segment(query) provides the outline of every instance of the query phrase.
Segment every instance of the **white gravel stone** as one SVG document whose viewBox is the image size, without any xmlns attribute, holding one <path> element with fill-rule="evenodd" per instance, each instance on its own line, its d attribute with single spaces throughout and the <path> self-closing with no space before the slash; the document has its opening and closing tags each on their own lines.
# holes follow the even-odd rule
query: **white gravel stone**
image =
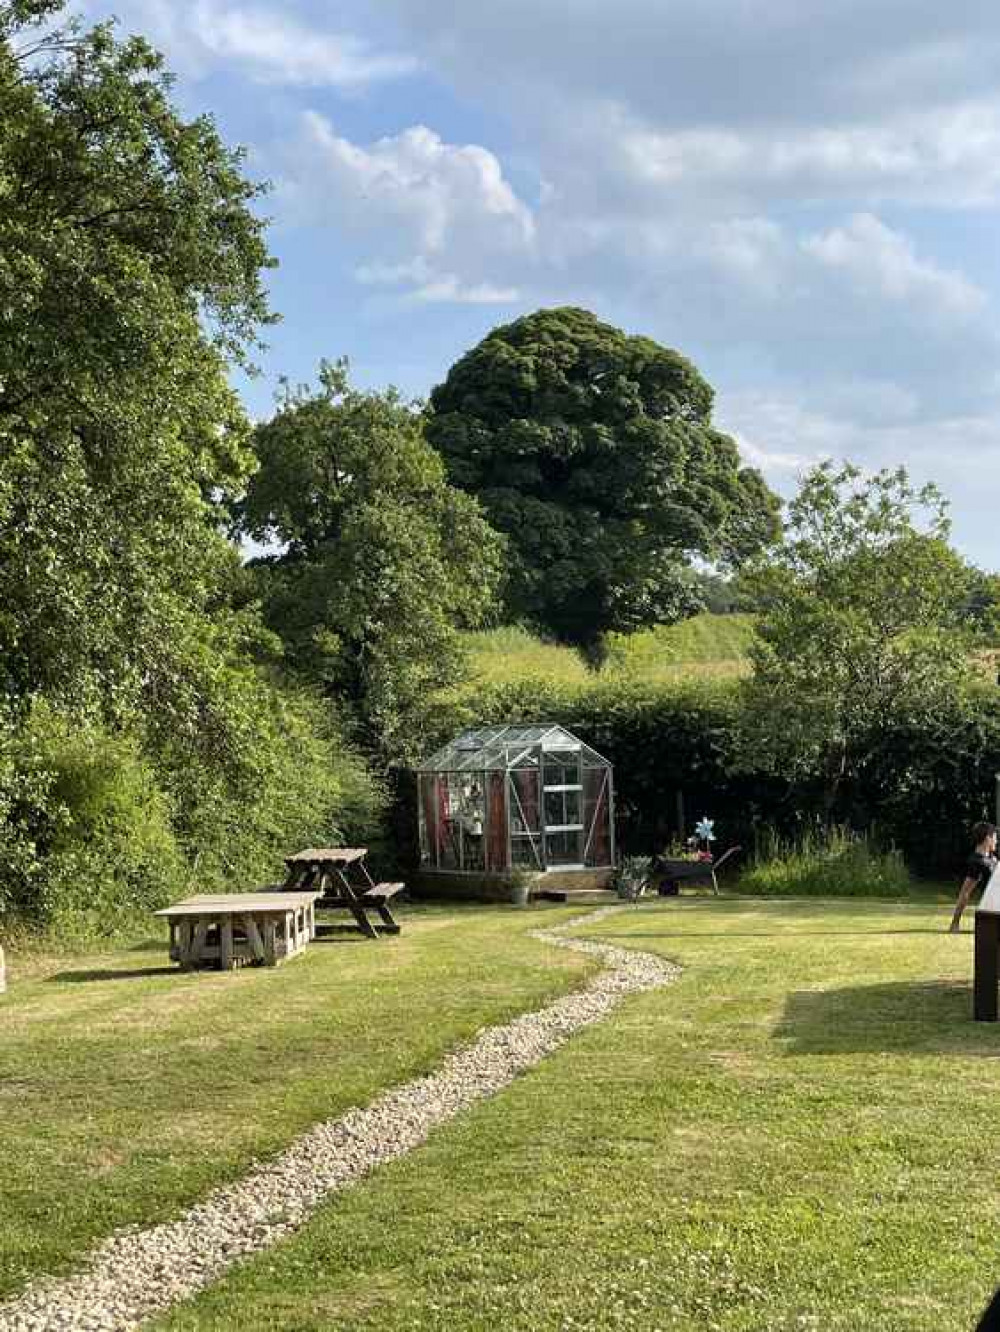
<svg viewBox="0 0 1000 1332">
<path fill-rule="evenodd" d="M 258 1164 L 238 1182 L 218 1189 L 174 1221 L 145 1229 L 131 1228 L 116 1232 L 94 1250 L 80 1272 L 61 1279 L 43 1278 L 0 1308 L 0 1332 L 47 1332 L 59 1328 L 80 1332 L 126 1332 L 218 1280 L 239 1259 L 269 1247 L 296 1230 L 325 1199 L 357 1182 L 384 1162 L 401 1157 L 425 1141 L 433 1129 L 503 1088 L 565 1042 L 575 1031 L 604 1019 L 626 995 L 663 986 L 674 980 L 680 969 L 654 956 L 540 930 L 532 934 L 545 942 L 596 957 L 607 965 L 580 990 L 504 1025 L 484 1029 L 471 1044 L 450 1055 L 435 1073 L 390 1090 L 365 1109 L 353 1109 L 340 1118 L 315 1125 L 275 1159 Z M 609 906 L 563 924 L 562 929 L 591 924 L 622 907 Z"/>
</svg>

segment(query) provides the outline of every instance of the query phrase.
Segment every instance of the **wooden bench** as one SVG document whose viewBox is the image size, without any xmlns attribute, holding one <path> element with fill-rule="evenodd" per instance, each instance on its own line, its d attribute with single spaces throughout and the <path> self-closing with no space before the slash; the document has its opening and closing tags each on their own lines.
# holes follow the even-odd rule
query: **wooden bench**
<svg viewBox="0 0 1000 1332">
<path fill-rule="evenodd" d="M 289 873 L 284 886 L 286 890 L 309 888 L 318 891 L 317 906 L 322 909 L 343 909 L 350 912 L 362 933 L 371 938 L 377 938 L 379 933 L 398 934 L 401 930 L 389 907 L 390 900 L 406 888 L 404 883 L 374 882 L 365 864 L 366 848 L 310 848 L 286 859 Z M 369 911 L 378 916 L 378 930 L 369 916 Z"/>
</svg>

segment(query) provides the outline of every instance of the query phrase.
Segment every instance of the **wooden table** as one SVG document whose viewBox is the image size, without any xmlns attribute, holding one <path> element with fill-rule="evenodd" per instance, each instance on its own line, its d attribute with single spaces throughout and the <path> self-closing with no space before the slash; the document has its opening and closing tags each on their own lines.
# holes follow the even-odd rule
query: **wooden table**
<svg viewBox="0 0 1000 1332">
<path fill-rule="evenodd" d="M 271 892 L 193 896 L 155 913 L 168 920 L 170 928 L 170 958 L 186 970 L 212 965 L 226 971 L 235 965 L 257 962 L 270 967 L 301 952 L 315 935 L 314 903 L 321 893 L 317 890 L 293 892 Z"/>
<path fill-rule="evenodd" d="M 325 909 L 346 909 L 352 914 L 360 930 L 369 938 L 377 938 L 380 932 L 398 934 L 400 929 L 389 908 L 389 900 L 405 888 L 403 883 L 375 883 L 366 865 L 367 848 L 309 848 L 286 858 L 288 877 L 284 886 L 285 891 L 309 889 L 319 893 L 318 907 Z M 379 920 L 378 929 L 369 916 L 370 911 L 375 913 Z"/>
<path fill-rule="evenodd" d="M 980 908 L 976 910 L 974 926 L 974 1020 L 996 1022 L 998 1018 L 998 960 L 1000 956 L 1000 914 Z"/>
</svg>

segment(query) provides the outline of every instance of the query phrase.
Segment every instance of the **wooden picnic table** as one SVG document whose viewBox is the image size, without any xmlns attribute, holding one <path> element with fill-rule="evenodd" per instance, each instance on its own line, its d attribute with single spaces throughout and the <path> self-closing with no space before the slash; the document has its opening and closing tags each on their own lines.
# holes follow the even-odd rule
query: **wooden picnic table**
<svg viewBox="0 0 1000 1332">
<path fill-rule="evenodd" d="M 265 892 L 193 896 L 154 913 L 168 920 L 170 928 L 170 958 L 186 970 L 216 964 L 223 970 L 249 962 L 272 966 L 301 952 L 315 935 L 314 903 L 321 894 L 317 889 L 293 892 Z"/>
<path fill-rule="evenodd" d="M 323 909 L 345 909 L 351 913 L 362 933 L 371 938 L 377 938 L 380 932 L 398 934 L 400 929 L 389 908 L 389 901 L 405 887 L 404 883 L 374 882 L 366 864 L 367 848 L 327 848 L 307 848 L 287 858 L 288 875 L 284 887 L 285 891 L 315 890 L 319 895 L 317 906 Z M 373 911 L 378 918 L 378 929 L 368 914 Z"/>
</svg>

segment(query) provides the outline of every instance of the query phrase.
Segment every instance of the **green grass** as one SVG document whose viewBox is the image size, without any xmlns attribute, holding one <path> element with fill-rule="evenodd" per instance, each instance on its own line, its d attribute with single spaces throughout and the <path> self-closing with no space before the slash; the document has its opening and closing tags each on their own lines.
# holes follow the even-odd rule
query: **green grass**
<svg viewBox="0 0 1000 1332">
<path fill-rule="evenodd" d="M 745 614 L 724 615 L 705 613 L 671 626 L 662 626 L 630 635 L 610 634 L 607 639 L 607 658 L 599 674 L 591 671 L 581 654 L 570 647 L 546 642 L 515 626 L 462 635 L 468 656 L 469 682 L 460 687 L 460 693 L 477 684 L 497 685 L 515 681 L 534 680 L 566 686 L 593 683 L 596 679 L 625 677 L 650 682 L 667 682 L 687 678 L 729 679 L 748 673 L 747 651 L 753 636 L 754 616 Z"/>
<path fill-rule="evenodd" d="M 701 898 L 629 909 L 593 927 L 592 934 L 681 961 L 684 975 L 669 989 L 631 999 L 610 1020 L 575 1037 L 569 1045 L 496 1098 L 434 1134 L 429 1144 L 323 1208 L 297 1237 L 251 1261 L 164 1321 L 171 1332 L 236 1329 L 469 1330 L 626 1329 L 744 1332 L 968 1332 L 997 1281 L 996 1238 L 1000 1214 L 996 1151 L 1000 1079 L 1000 1028 L 970 1022 L 971 937 L 946 935 L 947 908 L 870 902 L 773 902 Z"/>
<path fill-rule="evenodd" d="M 253 1157 L 274 1153 L 312 1123 L 373 1099 L 383 1089 L 436 1066 L 446 1051 L 487 1023 L 501 1021 L 579 983 L 591 964 L 526 937 L 527 927 L 565 917 L 565 913 L 484 909 L 409 910 L 402 935 L 374 943 L 349 934 L 315 942 L 302 957 L 273 970 L 186 974 L 169 967 L 162 938 L 104 955 L 8 954 L 9 989 L 0 1005 L 0 1296 L 12 1292 L 33 1274 L 60 1271 L 96 1240 L 125 1223 L 147 1223 L 169 1217 L 215 1184 L 243 1173 Z"/>
<path fill-rule="evenodd" d="M 707 678 L 732 678 L 746 674 L 750 668 L 747 653 L 754 634 L 754 616 L 747 614 L 727 615 L 704 613 L 670 626 L 662 626 L 628 635 L 612 634 L 608 636 L 608 657 L 604 667 L 604 673 L 622 674 L 649 681 L 696 677 Z"/>
<path fill-rule="evenodd" d="M 566 685 L 583 684 L 593 676 L 582 656 L 573 648 L 543 641 L 520 627 L 510 626 L 486 631 L 465 633 L 462 638 L 468 657 L 469 676 L 472 682 L 493 685 L 519 680 L 531 679 Z"/>
</svg>

